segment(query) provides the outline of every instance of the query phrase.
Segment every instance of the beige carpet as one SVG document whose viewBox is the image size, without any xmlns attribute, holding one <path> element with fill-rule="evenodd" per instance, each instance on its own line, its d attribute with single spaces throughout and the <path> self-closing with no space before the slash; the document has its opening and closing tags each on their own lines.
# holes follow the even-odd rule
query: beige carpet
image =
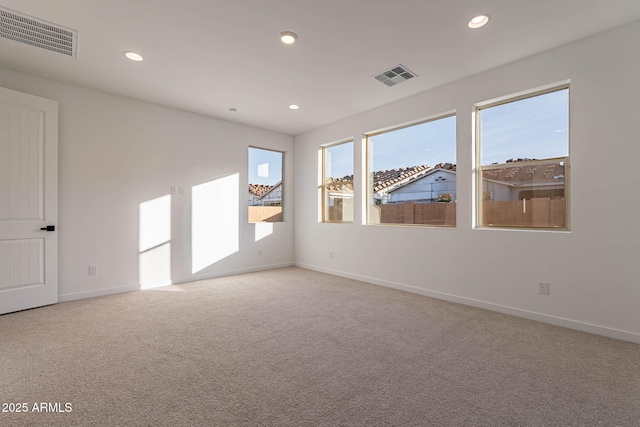
<svg viewBox="0 0 640 427">
<path fill-rule="evenodd" d="M 28 403 L 30 412 L 17 414 L 0 413 L 1 426 L 640 426 L 640 346 L 297 268 L 289 268 L 78 301 L 0 316 L 0 400 L 4 403 Z M 34 404 L 43 402 L 56 411 L 70 402 L 72 412 L 32 412 Z"/>
</svg>

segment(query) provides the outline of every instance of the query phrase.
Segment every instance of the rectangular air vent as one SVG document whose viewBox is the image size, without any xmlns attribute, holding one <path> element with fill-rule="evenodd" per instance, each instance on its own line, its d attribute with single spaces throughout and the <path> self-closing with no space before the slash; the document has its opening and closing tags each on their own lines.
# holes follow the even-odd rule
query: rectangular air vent
<svg viewBox="0 0 640 427">
<path fill-rule="evenodd" d="M 393 86 L 399 83 L 401 83 L 412 78 L 416 77 L 418 76 L 407 69 L 407 68 L 401 65 L 398 65 L 377 75 L 374 78 L 388 86 Z"/>
<path fill-rule="evenodd" d="M 19 13 L 0 6 L 0 37 L 23 43 L 72 57 L 77 57 L 77 31 L 70 29 L 33 17 Z"/>
</svg>

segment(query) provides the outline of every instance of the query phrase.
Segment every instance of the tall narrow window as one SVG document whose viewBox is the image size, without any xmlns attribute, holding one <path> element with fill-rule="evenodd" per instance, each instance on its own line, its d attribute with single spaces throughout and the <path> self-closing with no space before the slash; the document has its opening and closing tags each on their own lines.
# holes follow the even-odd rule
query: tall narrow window
<svg viewBox="0 0 640 427">
<path fill-rule="evenodd" d="M 399 225 L 419 225 L 456 227 L 456 115 L 450 115 L 412 125 L 367 135 L 368 165 L 368 224 Z"/>
<path fill-rule="evenodd" d="M 250 147 L 249 152 L 248 177 L 249 186 L 248 191 L 248 217 L 250 223 L 261 222 L 283 222 L 283 177 L 284 153 L 272 150 Z"/>
<path fill-rule="evenodd" d="M 482 227 L 504 227 L 550 229 L 567 229 L 567 180 L 569 160 L 569 87 L 558 88 L 477 108 L 479 153 L 478 160 L 478 224 Z"/>
<path fill-rule="evenodd" d="M 323 171 L 322 184 L 323 216 L 323 222 L 352 222 L 354 214 L 353 191 L 354 160 L 353 141 L 347 141 L 322 148 L 322 167 Z"/>
</svg>

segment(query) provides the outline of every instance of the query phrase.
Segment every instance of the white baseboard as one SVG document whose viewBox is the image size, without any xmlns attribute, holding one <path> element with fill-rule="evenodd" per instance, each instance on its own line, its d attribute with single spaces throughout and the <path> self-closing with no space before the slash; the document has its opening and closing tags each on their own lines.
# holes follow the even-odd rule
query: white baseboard
<svg viewBox="0 0 640 427">
<path fill-rule="evenodd" d="M 140 290 L 139 284 L 134 286 L 128 286 L 113 288 L 109 288 L 97 290 L 81 292 L 65 294 L 58 295 L 58 302 L 64 302 L 88 298 L 97 297 L 121 293 L 135 291 Z"/>
<path fill-rule="evenodd" d="M 294 266 L 293 262 L 288 263 L 274 264 L 228 271 L 205 274 L 194 275 L 182 278 L 178 278 L 172 281 L 172 284 L 176 284 L 185 283 L 221 277 L 274 269 Z M 115 294 L 141 290 L 140 284 L 129 286 L 103 289 L 76 293 L 62 294 L 58 296 L 58 301 L 63 302 Z"/>
<path fill-rule="evenodd" d="M 378 285 L 405 291 L 439 299 L 476 307 L 541 322 L 576 330 L 640 344 L 640 334 L 569 319 L 544 314 L 474 299 L 459 296 L 441 292 L 424 289 L 413 286 L 340 271 L 316 266 L 298 262 L 294 266 L 316 271 Z"/>
</svg>

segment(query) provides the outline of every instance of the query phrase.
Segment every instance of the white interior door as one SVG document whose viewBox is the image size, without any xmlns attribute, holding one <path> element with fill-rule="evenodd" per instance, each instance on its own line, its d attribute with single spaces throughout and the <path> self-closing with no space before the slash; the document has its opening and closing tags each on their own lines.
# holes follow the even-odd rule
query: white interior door
<svg viewBox="0 0 640 427">
<path fill-rule="evenodd" d="M 46 226 L 57 226 L 58 103 L 54 101 L 6 89 L 0 87 L 0 314 L 56 303 L 58 298 L 57 279 L 57 231 L 46 231 Z"/>
</svg>

